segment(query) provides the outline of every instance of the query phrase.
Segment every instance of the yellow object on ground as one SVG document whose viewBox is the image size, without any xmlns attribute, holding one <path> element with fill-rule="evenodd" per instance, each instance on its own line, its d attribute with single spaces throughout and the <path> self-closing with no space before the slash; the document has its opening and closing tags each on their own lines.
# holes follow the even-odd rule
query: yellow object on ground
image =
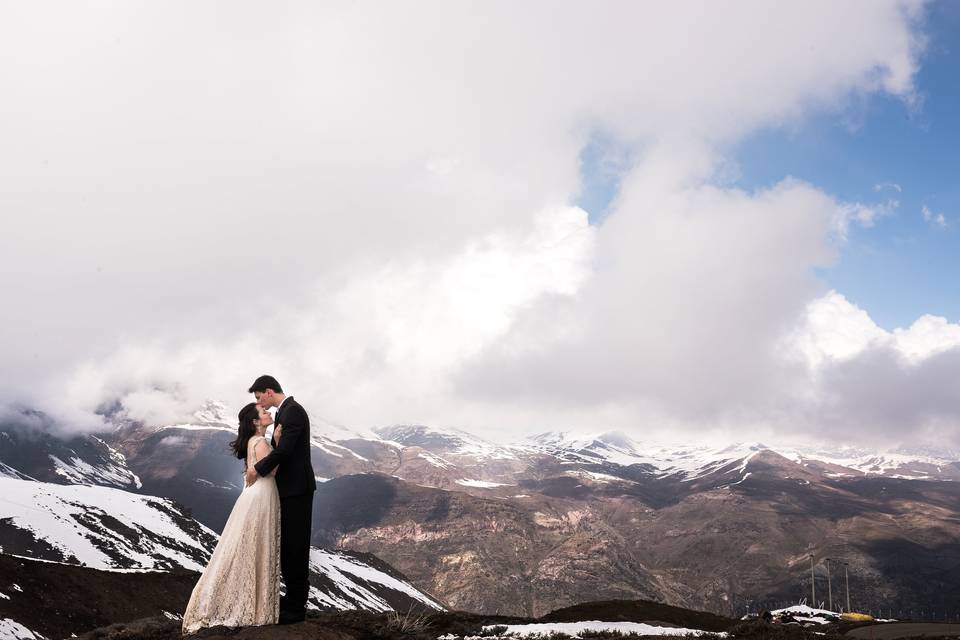
<svg viewBox="0 0 960 640">
<path fill-rule="evenodd" d="M 840 614 L 840 619 L 844 621 L 851 622 L 866 622 L 873 621 L 874 617 L 868 614 L 853 612 L 848 612 Z"/>
</svg>

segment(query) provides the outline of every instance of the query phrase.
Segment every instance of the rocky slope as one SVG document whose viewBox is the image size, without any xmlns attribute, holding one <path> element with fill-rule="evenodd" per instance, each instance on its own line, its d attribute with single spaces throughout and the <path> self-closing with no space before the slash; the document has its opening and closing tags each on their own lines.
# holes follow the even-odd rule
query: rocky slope
<svg viewBox="0 0 960 640">
<path fill-rule="evenodd" d="M 658 467 L 648 457 L 626 464 L 634 453 L 618 443 L 593 443 L 553 451 L 553 458 L 528 457 L 531 464 L 524 477 L 489 476 L 488 482 L 460 482 L 456 491 L 425 488 L 391 477 L 343 477 L 322 487 L 318 494 L 319 536 L 328 543 L 374 551 L 459 607 L 532 615 L 581 601 L 586 593 L 604 597 L 655 597 L 669 602 L 726 612 L 743 611 L 760 602 L 791 602 L 809 593 L 809 553 L 815 554 L 819 593 L 826 595 L 825 557 L 849 563 L 854 606 L 905 608 L 942 597 L 960 584 L 940 563 L 955 567 L 960 559 L 960 535 L 951 527 L 960 512 L 960 486 L 950 481 L 914 480 L 862 474 L 839 475 L 836 465 L 799 462 L 761 446 L 750 446 L 712 455 L 660 457 Z M 447 462 L 453 457 L 437 449 L 433 454 Z"/>
<path fill-rule="evenodd" d="M 917 487 L 916 481 L 886 480 L 822 485 L 802 478 L 782 479 L 775 465 L 758 458 L 749 477 L 738 484 L 647 500 L 640 491 L 608 481 L 555 482 L 517 498 L 485 497 L 421 487 L 387 476 L 347 476 L 323 485 L 318 493 L 318 537 L 326 542 L 371 551 L 397 566 L 414 580 L 459 608 L 514 614 L 538 614 L 592 597 L 619 598 L 647 597 L 715 611 L 731 612 L 795 601 L 809 593 L 809 552 L 815 553 L 819 594 L 824 598 L 827 588 L 822 561 L 826 556 L 849 562 L 853 607 L 905 608 L 939 600 L 960 587 L 957 577 L 948 568 L 960 562 L 960 540 L 954 526 L 960 492 L 955 485 Z M 834 590 L 839 595 L 838 565 L 834 564 Z"/>
</svg>

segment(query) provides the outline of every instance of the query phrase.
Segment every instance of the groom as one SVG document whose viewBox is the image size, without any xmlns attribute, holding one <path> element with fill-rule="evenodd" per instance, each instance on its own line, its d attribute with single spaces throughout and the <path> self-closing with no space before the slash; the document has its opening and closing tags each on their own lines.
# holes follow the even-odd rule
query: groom
<svg viewBox="0 0 960 640">
<path fill-rule="evenodd" d="M 309 587 L 308 577 L 313 495 L 317 486 L 310 456 L 310 428 L 308 415 L 302 406 L 291 396 L 286 396 L 277 380 L 271 376 L 263 375 L 256 379 L 249 389 L 254 395 L 258 404 L 265 409 L 277 408 L 274 421 L 275 427 L 282 427 L 279 439 L 272 440 L 273 451 L 255 465 L 253 470 L 248 470 L 248 480 L 267 475 L 279 465 L 275 478 L 281 506 L 281 532 L 280 553 L 281 571 L 287 592 L 280 600 L 279 624 L 290 624 L 304 621 Z"/>
</svg>

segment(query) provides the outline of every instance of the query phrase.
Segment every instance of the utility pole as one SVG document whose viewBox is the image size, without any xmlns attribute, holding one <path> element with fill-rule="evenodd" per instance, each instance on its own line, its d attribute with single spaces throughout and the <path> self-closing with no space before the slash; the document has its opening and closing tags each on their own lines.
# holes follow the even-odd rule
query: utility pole
<svg viewBox="0 0 960 640">
<path fill-rule="evenodd" d="M 832 596 L 832 586 L 830 568 L 830 558 L 825 558 L 825 562 L 826 566 L 828 581 L 828 599 L 829 607 L 830 611 L 834 611 Z"/>
<path fill-rule="evenodd" d="M 844 562 L 845 585 L 846 595 L 846 611 L 849 612 L 851 611 L 850 604 L 849 585 L 848 574 L 848 563 Z"/>
<path fill-rule="evenodd" d="M 814 556 L 811 552 L 810 556 L 811 568 L 811 606 L 816 609 L 815 587 L 814 564 Z"/>
</svg>

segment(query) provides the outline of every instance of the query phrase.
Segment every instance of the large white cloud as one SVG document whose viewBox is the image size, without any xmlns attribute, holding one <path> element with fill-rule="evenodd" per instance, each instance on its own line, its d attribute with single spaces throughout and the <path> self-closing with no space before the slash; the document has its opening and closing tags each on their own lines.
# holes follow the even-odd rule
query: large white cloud
<svg viewBox="0 0 960 640">
<path fill-rule="evenodd" d="M 321 414 L 346 423 L 418 419 L 510 430 L 560 423 L 637 425 L 647 417 L 703 426 L 746 415 L 756 422 L 792 411 L 780 384 L 809 385 L 807 368 L 782 356 L 782 338 L 794 330 L 809 302 L 823 293 L 811 270 L 831 263 L 847 223 L 873 223 L 880 208 L 840 202 L 811 185 L 791 181 L 751 194 L 721 184 L 725 149 L 761 127 L 790 126 L 815 111 L 842 109 L 855 96 L 884 91 L 914 104 L 913 77 L 923 45 L 921 2 L 688 3 L 301 3 L 200 5 L 193 3 L 34 6 L 8 5 L 0 22 L 0 79 L 7 88 L 1 110 L 4 231 L 0 245 L 4 300 L 14 300 L 0 334 L 10 398 L 43 406 L 80 424 L 102 403 L 119 400 L 133 417 L 170 420 L 210 395 L 238 403 L 251 376 L 272 370 Z M 570 205 L 581 188 L 577 154 L 596 130 L 616 139 L 634 158 L 612 213 L 599 228 Z"/>
<path fill-rule="evenodd" d="M 96 427 L 100 420 L 93 416 L 107 402 L 119 401 L 128 417 L 153 422 L 180 420 L 210 397 L 246 401 L 244 390 L 258 373 L 272 371 L 299 397 L 315 401 L 319 415 L 353 423 L 376 424 L 403 416 L 442 421 L 451 417 L 451 375 L 459 364 L 502 336 L 513 325 L 516 314 L 542 296 L 570 296 L 589 273 L 595 245 L 595 229 L 587 223 L 587 213 L 574 207 L 544 209 L 525 228 L 512 233 L 490 233 L 467 244 L 463 252 L 449 257 L 385 263 L 358 273 L 333 272 L 292 307 L 254 307 L 245 310 L 254 322 L 248 334 L 236 340 L 218 340 L 210 336 L 180 344 L 168 342 L 125 346 L 109 357 L 89 362 L 70 373 L 64 398 L 47 398 L 47 406 L 55 409 L 71 424 Z"/>
<path fill-rule="evenodd" d="M 866 312 L 834 290 L 808 305 L 804 318 L 784 341 L 784 353 L 795 357 L 806 365 L 809 377 L 795 410 L 809 432 L 834 438 L 852 434 L 886 442 L 935 440 L 957 444 L 960 400 L 955 390 L 955 380 L 960 368 L 960 323 L 950 323 L 946 318 L 924 315 L 908 327 L 887 331 L 876 325 Z"/>
</svg>

